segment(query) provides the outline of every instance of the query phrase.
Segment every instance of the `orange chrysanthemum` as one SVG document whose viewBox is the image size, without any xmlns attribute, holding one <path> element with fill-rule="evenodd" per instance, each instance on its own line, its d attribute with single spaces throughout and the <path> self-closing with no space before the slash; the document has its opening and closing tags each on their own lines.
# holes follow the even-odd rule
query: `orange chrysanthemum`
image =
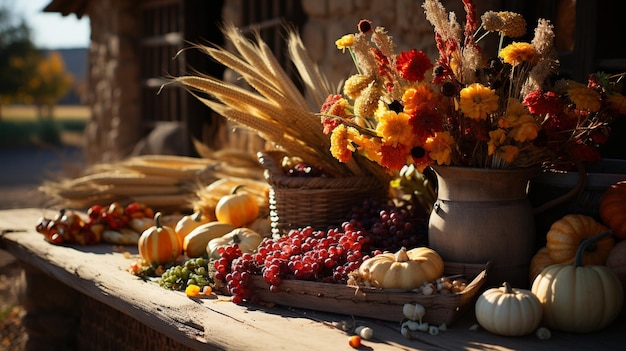
<svg viewBox="0 0 626 351">
<path fill-rule="evenodd" d="M 404 104 L 404 112 L 411 114 L 415 113 L 418 109 L 431 109 L 435 107 L 438 102 L 437 95 L 433 91 L 429 85 L 421 84 L 416 87 L 411 87 L 406 90 L 402 96 L 402 100 Z"/>
</svg>

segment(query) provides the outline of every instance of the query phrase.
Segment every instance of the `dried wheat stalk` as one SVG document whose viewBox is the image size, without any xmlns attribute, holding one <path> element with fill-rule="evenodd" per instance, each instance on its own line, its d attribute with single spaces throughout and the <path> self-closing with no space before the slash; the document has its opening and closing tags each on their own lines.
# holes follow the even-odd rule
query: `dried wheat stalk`
<svg viewBox="0 0 626 351">
<path fill-rule="evenodd" d="M 210 77 L 201 73 L 194 75 L 175 77 L 171 82 L 182 84 L 196 97 L 219 114 L 256 132 L 265 139 L 285 150 L 287 154 L 300 157 L 307 162 L 321 166 L 335 177 L 373 175 L 386 180 L 386 174 L 382 169 L 371 164 L 369 160 L 356 156 L 348 163 L 340 163 L 330 154 L 330 138 L 323 133 L 323 128 L 316 113 L 328 95 L 332 93 L 328 81 L 310 58 L 298 34 L 293 30 L 289 30 L 288 39 L 288 46 L 291 57 L 306 88 L 306 95 L 299 91 L 266 44 L 256 32 L 254 40 L 247 39 L 242 32 L 232 24 L 226 24 L 223 29 L 225 36 L 234 46 L 233 52 L 217 46 L 195 45 L 195 47 L 241 76 L 254 91 L 249 91 L 234 84 Z"/>
</svg>

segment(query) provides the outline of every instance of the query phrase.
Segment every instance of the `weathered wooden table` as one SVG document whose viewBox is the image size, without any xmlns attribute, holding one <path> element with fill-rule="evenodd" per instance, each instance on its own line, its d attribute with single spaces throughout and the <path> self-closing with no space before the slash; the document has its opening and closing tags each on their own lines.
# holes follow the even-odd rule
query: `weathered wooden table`
<svg viewBox="0 0 626 351">
<path fill-rule="evenodd" d="M 237 305 L 222 299 L 189 299 L 181 292 L 168 291 L 151 282 L 139 279 L 126 271 L 133 259 L 109 245 L 83 246 L 56 246 L 46 242 L 35 230 L 35 223 L 43 214 L 52 217 L 54 213 L 38 209 L 0 210 L 0 247 L 10 252 L 24 264 L 27 284 L 25 293 L 27 314 L 25 322 L 32 340 L 48 345 L 73 343 L 77 349 L 104 350 L 276 350 L 351 350 L 346 333 L 332 326 L 332 322 L 352 320 L 350 316 L 332 314 L 278 306 L 270 307 Z M 364 341 L 362 349 L 376 350 L 623 350 L 626 327 L 626 317 L 623 316 L 609 327 L 599 332 L 579 335 L 553 331 L 551 340 L 539 340 L 534 335 L 518 338 L 496 336 L 483 330 L 474 331 L 469 328 L 477 322 L 469 310 L 462 318 L 449 327 L 447 331 L 434 336 L 423 333 L 412 340 L 405 340 L 394 323 L 365 319 L 358 320 L 374 328 L 377 339 Z M 137 254 L 135 247 L 124 247 L 131 254 Z"/>
</svg>

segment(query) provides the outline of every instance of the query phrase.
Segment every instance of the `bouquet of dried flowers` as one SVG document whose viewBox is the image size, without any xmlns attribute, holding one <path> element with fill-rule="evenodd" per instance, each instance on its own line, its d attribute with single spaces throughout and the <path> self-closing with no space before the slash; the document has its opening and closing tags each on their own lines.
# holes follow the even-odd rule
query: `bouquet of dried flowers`
<svg viewBox="0 0 626 351">
<path fill-rule="evenodd" d="M 433 26 L 439 56 L 434 63 L 421 51 L 413 50 L 396 54 L 393 39 L 382 27 L 375 27 L 366 19 L 359 23 L 357 33 L 344 36 L 336 42 L 337 48 L 350 52 L 358 72 L 345 81 L 342 94 L 331 94 L 321 107 L 320 114 L 325 133 L 330 135 L 332 155 L 341 162 L 349 162 L 355 154 L 363 155 L 390 171 L 402 169 L 406 165 L 413 165 L 421 171 L 430 164 L 506 169 L 541 165 L 545 167 L 556 168 L 570 165 L 575 161 L 594 161 L 600 158 L 596 147 L 607 139 L 612 119 L 626 112 L 626 98 L 618 91 L 620 75 L 612 76 L 601 73 L 590 75 L 587 82 L 581 83 L 566 79 L 555 80 L 558 70 L 558 60 L 555 52 L 553 27 L 548 20 L 539 19 L 532 42 L 514 42 L 503 47 L 505 38 L 517 38 L 526 34 L 526 22 L 521 15 L 511 12 L 485 12 L 479 25 L 473 0 L 463 0 L 466 15 L 464 28 L 459 24 L 454 13 L 449 13 L 438 0 L 425 0 L 423 6 L 427 19 Z M 500 43 L 496 57 L 487 57 L 478 42 L 491 33 L 500 34 Z"/>
</svg>

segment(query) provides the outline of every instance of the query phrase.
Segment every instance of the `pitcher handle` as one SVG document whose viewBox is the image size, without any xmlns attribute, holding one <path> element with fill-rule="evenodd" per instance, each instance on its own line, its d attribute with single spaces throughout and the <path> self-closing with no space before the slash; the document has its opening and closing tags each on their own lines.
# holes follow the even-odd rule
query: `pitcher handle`
<svg viewBox="0 0 626 351">
<path fill-rule="evenodd" d="M 568 201 L 572 199 L 578 195 L 585 187 L 587 182 L 587 174 L 584 165 L 582 161 L 576 161 L 575 165 L 579 174 L 578 182 L 572 189 L 565 194 L 561 196 L 549 201 L 538 207 L 533 210 L 535 216 L 536 215 Z"/>
</svg>

